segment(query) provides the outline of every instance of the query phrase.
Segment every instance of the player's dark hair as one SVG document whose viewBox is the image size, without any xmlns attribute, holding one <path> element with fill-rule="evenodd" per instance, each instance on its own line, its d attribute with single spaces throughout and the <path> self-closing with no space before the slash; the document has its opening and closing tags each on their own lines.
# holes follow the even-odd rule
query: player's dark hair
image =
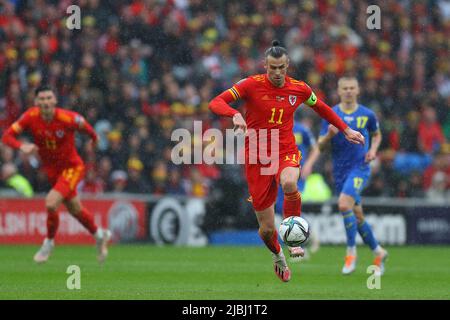
<svg viewBox="0 0 450 320">
<path fill-rule="evenodd" d="M 45 84 L 43 85 L 41 85 L 35 89 L 35 96 L 37 96 L 40 92 L 47 91 L 51 91 L 55 93 L 54 89 L 49 85 Z"/>
<path fill-rule="evenodd" d="M 265 58 L 268 58 L 266 57 L 271 56 L 275 58 L 279 58 L 283 56 L 284 55 L 288 56 L 287 50 L 284 47 L 280 46 L 280 42 L 277 40 L 273 40 L 272 43 L 272 47 L 268 48 L 265 52 Z"/>
</svg>

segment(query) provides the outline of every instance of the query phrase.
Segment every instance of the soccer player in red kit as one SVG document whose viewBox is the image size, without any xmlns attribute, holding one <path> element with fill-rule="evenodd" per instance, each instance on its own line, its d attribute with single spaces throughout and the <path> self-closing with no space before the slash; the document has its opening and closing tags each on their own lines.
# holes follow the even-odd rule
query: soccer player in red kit
<svg viewBox="0 0 450 320">
<path fill-rule="evenodd" d="M 48 86 L 41 86 L 35 90 L 35 100 L 36 106 L 30 108 L 4 132 L 2 139 L 3 143 L 26 154 L 38 153 L 42 162 L 42 167 L 53 187 L 47 195 L 45 201 L 47 212 L 47 235 L 40 250 L 35 254 L 34 259 L 38 264 L 47 261 L 54 246 L 54 240 L 59 224 L 58 209 L 62 202 L 70 213 L 95 237 L 97 246 L 99 262 L 103 262 L 108 254 L 107 246 L 111 236 L 111 231 L 97 227 L 93 219 L 93 215 L 82 205 L 76 191 L 77 186 L 84 176 L 85 172 L 85 166 L 75 147 L 75 132 L 80 132 L 88 134 L 95 145 L 97 141 L 97 135 L 93 129 L 82 116 L 77 113 L 56 107 L 57 101 L 54 91 Z M 24 131 L 29 131 L 35 143 L 21 142 L 16 137 Z"/>
<path fill-rule="evenodd" d="M 294 112 L 303 103 L 310 107 L 323 118 L 340 130 L 351 143 L 364 144 L 364 138 L 360 133 L 349 128 L 329 106 L 317 98 L 309 86 L 303 82 L 294 79 L 286 75 L 289 64 L 288 52 L 275 40 L 265 53 L 265 64 L 266 74 L 254 75 L 240 81 L 213 99 L 208 106 L 217 115 L 232 117 L 235 130 L 247 133 L 245 147 L 245 170 L 249 191 L 259 226 L 259 234 L 265 244 L 272 253 L 275 273 L 282 281 L 286 282 L 290 280 L 291 274 L 278 239 L 278 235 L 274 221 L 274 205 L 277 197 L 278 187 L 280 183 L 284 194 L 283 216 L 301 216 L 301 196 L 297 188 L 297 183 L 300 173 L 300 164 L 301 155 L 296 145 L 293 132 Z M 253 156 L 251 145 L 255 143 L 269 155 L 271 164 L 259 157 L 257 163 L 251 160 Z M 246 111 L 245 118 L 235 109 L 230 107 L 229 103 L 241 99 L 245 100 Z M 303 256 L 304 252 L 301 247 L 288 247 L 291 257 Z M 274 158 L 277 163 L 274 171 L 267 174 L 267 168 L 272 165 Z M 261 139 L 261 134 L 266 134 L 266 147 Z M 260 139 L 256 140 L 257 135 L 250 136 L 250 132 L 258 132 Z"/>
</svg>

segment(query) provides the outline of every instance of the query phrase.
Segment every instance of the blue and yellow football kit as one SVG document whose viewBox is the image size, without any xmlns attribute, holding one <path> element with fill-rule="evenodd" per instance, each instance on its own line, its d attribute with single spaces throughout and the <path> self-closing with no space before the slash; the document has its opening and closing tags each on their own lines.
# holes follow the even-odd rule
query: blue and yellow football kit
<svg viewBox="0 0 450 320">
<path fill-rule="evenodd" d="M 354 198 L 356 203 L 359 204 L 361 200 L 360 194 L 369 181 L 370 175 L 370 168 L 369 164 L 365 162 L 365 156 L 369 149 L 370 139 L 370 135 L 379 130 L 379 125 L 375 113 L 366 107 L 360 104 L 352 113 L 346 113 L 337 105 L 332 108 L 348 125 L 352 129 L 358 131 L 364 136 L 366 143 L 363 145 L 353 144 L 347 141 L 343 133 L 339 133 L 334 136 L 331 141 L 333 168 L 333 173 L 335 184 L 335 191 L 337 194 L 344 193 Z M 326 120 L 322 120 L 320 136 L 326 135 L 329 124 Z"/>
<path fill-rule="evenodd" d="M 374 112 L 363 105 L 359 104 L 355 110 L 351 112 L 345 112 L 338 104 L 332 108 L 348 125 L 352 129 L 358 131 L 364 136 L 366 143 L 363 145 L 353 144 L 346 140 L 344 134 L 340 132 L 331 139 L 331 143 L 333 167 L 333 174 L 335 182 L 335 191 L 338 195 L 342 193 L 350 196 L 355 200 L 355 204 L 361 204 L 361 193 L 365 186 L 368 184 L 371 172 L 369 164 L 365 162 L 365 156 L 369 149 L 371 134 L 379 131 L 379 126 L 378 121 Z M 365 220 L 358 224 L 352 208 L 351 210 L 339 212 L 342 215 L 347 237 L 347 248 L 355 248 L 356 242 L 356 232 L 360 234 L 366 244 L 373 250 L 377 249 L 378 243 L 369 225 Z M 323 119 L 320 135 L 323 136 L 327 134 L 329 123 Z"/>
</svg>

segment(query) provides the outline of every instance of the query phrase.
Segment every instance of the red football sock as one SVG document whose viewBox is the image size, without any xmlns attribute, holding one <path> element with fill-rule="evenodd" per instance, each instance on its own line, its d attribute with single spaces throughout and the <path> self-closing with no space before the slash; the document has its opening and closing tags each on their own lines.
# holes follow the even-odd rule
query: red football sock
<svg viewBox="0 0 450 320">
<path fill-rule="evenodd" d="M 301 196 L 300 192 L 296 191 L 295 192 L 287 193 L 284 194 L 284 202 L 283 206 L 284 210 L 283 213 L 283 217 L 286 218 L 292 216 L 300 216 L 301 214 Z"/>
<path fill-rule="evenodd" d="M 94 221 L 93 216 L 87 209 L 83 208 L 82 209 L 78 215 L 74 215 L 74 216 L 91 234 L 95 234 L 98 228 Z"/>
<path fill-rule="evenodd" d="M 278 233 L 275 229 L 273 233 L 270 237 L 265 238 L 262 236 L 260 232 L 259 233 L 259 234 L 261 238 L 269 249 L 271 251 L 276 254 L 278 254 L 279 253 L 281 249 L 280 245 L 278 241 Z"/>
<path fill-rule="evenodd" d="M 48 239 L 52 239 L 55 237 L 59 224 L 59 215 L 57 211 L 56 212 L 47 210 L 48 214 L 47 215 L 47 237 Z"/>
</svg>

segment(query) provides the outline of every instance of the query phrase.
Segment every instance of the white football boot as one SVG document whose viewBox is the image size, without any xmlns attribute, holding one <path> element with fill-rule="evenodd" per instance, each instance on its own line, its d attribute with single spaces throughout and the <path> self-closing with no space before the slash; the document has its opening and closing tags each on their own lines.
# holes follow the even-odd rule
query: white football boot
<svg viewBox="0 0 450 320">
<path fill-rule="evenodd" d="M 288 282 L 290 280 L 291 276 L 291 272 L 287 265 L 285 257 L 282 250 L 281 248 L 279 255 L 272 253 L 274 264 L 274 271 L 277 276 L 280 280 L 284 282 Z"/>
<path fill-rule="evenodd" d="M 290 256 L 290 261 L 293 262 L 298 262 L 302 260 L 302 259 L 305 255 L 305 250 L 301 247 L 289 247 L 288 245 L 288 248 Z"/>
<path fill-rule="evenodd" d="M 381 253 L 377 254 L 373 262 L 373 265 L 376 265 L 378 268 L 379 269 L 373 274 L 377 276 L 381 276 L 384 274 L 385 270 L 385 261 L 386 261 L 388 257 L 388 253 L 385 249 L 381 249 Z"/>
<path fill-rule="evenodd" d="M 43 263 L 47 261 L 51 254 L 54 247 L 54 240 L 52 239 L 45 238 L 41 247 L 38 252 L 34 255 L 34 261 L 37 263 Z"/>
<path fill-rule="evenodd" d="M 95 235 L 96 241 L 96 246 L 98 254 L 97 257 L 99 263 L 103 263 L 105 260 L 108 254 L 108 244 L 112 237 L 111 231 L 107 229 L 103 229 L 99 228 L 98 229 Z"/>
<path fill-rule="evenodd" d="M 342 270 L 342 274 L 347 275 L 348 275 L 355 271 L 356 267 L 356 263 L 357 259 L 356 255 L 347 255 L 345 258 L 345 262 L 343 267 Z"/>
</svg>

